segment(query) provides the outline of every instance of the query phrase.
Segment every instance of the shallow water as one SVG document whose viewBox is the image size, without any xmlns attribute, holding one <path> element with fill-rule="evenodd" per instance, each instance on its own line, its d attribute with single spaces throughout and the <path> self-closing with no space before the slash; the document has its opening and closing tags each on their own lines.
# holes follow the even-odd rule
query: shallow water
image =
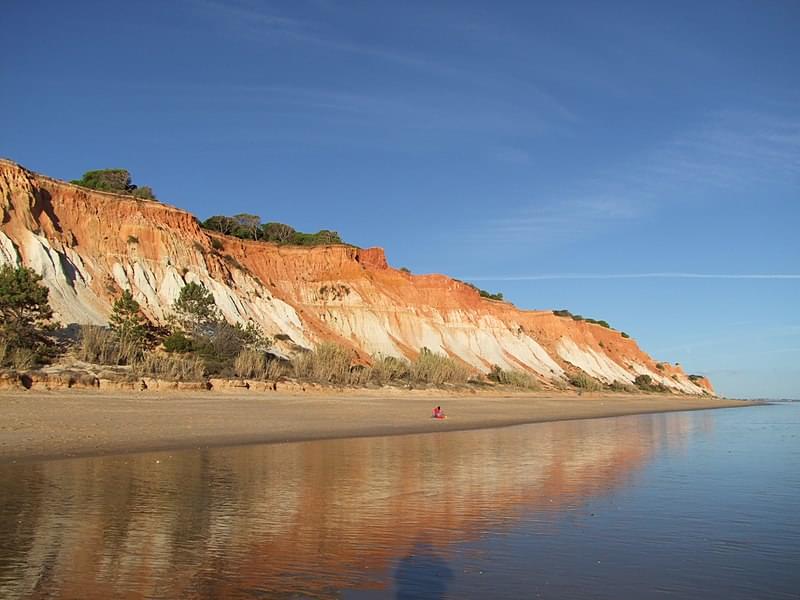
<svg viewBox="0 0 800 600">
<path fill-rule="evenodd" d="M 5 598 L 591 598 L 799 598 L 800 589 L 800 403 L 770 406 L 540 424 L 490 430 L 155 453 L 0 466 L 0 597 Z"/>
</svg>

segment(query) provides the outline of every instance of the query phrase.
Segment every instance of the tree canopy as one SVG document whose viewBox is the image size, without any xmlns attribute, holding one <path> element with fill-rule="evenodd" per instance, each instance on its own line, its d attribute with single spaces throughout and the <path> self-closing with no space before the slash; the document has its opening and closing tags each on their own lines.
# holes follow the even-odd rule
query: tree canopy
<svg viewBox="0 0 800 600">
<path fill-rule="evenodd" d="M 139 304 L 133 297 L 130 291 L 125 290 L 115 302 L 109 320 L 110 327 L 117 337 L 120 343 L 132 354 L 131 358 L 135 358 L 141 355 L 147 344 L 148 331 L 147 327 L 148 323 L 141 313 L 141 308 Z"/>
<path fill-rule="evenodd" d="M 173 305 L 176 320 L 182 330 L 194 338 L 198 338 L 208 334 L 219 321 L 220 317 L 213 296 L 208 289 L 201 284 L 191 282 L 182 288 L 177 299 Z"/>
<path fill-rule="evenodd" d="M 95 170 L 85 172 L 80 180 L 72 180 L 71 183 L 84 187 L 97 190 L 130 195 L 139 198 L 156 200 L 156 197 L 151 187 L 147 186 L 138 186 L 132 183 L 130 172 L 124 169 L 115 168 Z"/>
<path fill-rule="evenodd" d="M 306 246 L 344 244 L 338 232 L 330 230 L 321 230 L 315 233 L 306 233 L 297 231 L 289 225 L 277 222 L 261 223 L 261 218 L 256 215 L 243 213 L 232 216 L 218 215 L 211 216 L 200 224 L 203 228 L 239 238 L 260 241 L 266 241 L 284 245 L 295 245 Z"/>
<path fill-rule="evenodd" d="M 53 313 L 48 301 L 49 291 L 41 282 L 42 277 L 31 269 L 24 267 L 14 267 L 4 264 L 0 269 L 0 341 L 4 342 L 6 349 L 37 348 L 43 340 L 42 332 L 50 329 Z"/>
</svg>

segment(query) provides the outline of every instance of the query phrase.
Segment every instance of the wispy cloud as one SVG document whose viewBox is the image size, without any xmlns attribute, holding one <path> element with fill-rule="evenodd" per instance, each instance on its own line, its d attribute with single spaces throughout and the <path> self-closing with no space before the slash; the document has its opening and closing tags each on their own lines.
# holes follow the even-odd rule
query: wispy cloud
<svg viewBox="0 0 800 600">
<path fill-rule="evenodd" d="M 251 39 L 265 43 L 294 44 L 298 46 L 355 55 L 427 74 L 439 84 L 431 87 L 447 91 L 449 85 L 458 85 L 460 89 L 452 91 L 452 97 L 447 99 L 448 110 L 463 104 L 477 92 L 492 96 L 496 101 L 486 109 L 494 111 L 496 120 L 509 124 L 515 123 L 525 129 L 532 114 L 536 113 L 538 125 L 549 124 L 562 120 L 572 121 L 576 118 L 572 111 L 553 95 L 529 82 L 493 72 L 483 72 L 476 78 L 474 63 L 437 60 L 419 50 L 404 48 L 400 49 L 356 39 L 337 29 L 333 29 L 323 21 L 287 17 L 273 11 L 267 11 L 262 4 L 242 2 L 224 2 L 220 0 L 192 0 L 193 5 L 203 9 L 214 18 L 226 21 L 237 37 L 245 34 Z M 414 104 L 415 97 L 395 97 L 398 104 Z M 498 101 L 501 97 L 516 97 L 518 102 Z M 499 94 L 505 88 L 509 93 Z M 447 110 L 441 116 L 447 117 Z"/>
<path fill-rule="evenodd" d="M 578 273 L 535 274 L 507 276 L 465 276 L 461 278 L 473 281 L 525 281 L 548 280 L 562 280 L 573 279 L 577 280 L 604 279 L 713 279 L 736 280 L 800 280 L 800 274 L 758 274 L 754 273 L 728 274 L 678 272 L 652 272 L 650 273 L 627 273 L 605 274 Z"/>
<path fill-rule="evenodd" d="M 651 151 L 631 158 L 565 187 L 561 199 L 531 198 L 529 205 L 510 217 L 495 219 L 483 224 L 472 237 L 507 243 L 547 242 L 577 239 L 620 225 L 626 224 L 670 206 L 704 201 L 716 192 L 730 190 L 763 189 L 764 184 L 778 184 L 800 180 L 800 116 L 795 111 L 788 115 L 785 111 L 722 111 L 707 116 L 702 122 L 654 146 Z"/>
<path fill-rule="evenodd" d="M 731 325 L 728 332 L 724 335 L 708 337 L 686 341 L 675 345 L 653 349 L 654 354 L 662 354 L 679 350 L 691 353 L 695 350 L 703 348 L 720 347 L 750 347 L 757 343 L 766 340 L 778 340 L 788 338 L 795 338 L 800 336 L 800 325 L 790 324 L 775 326 L 766 326 L 743 328 L 738 328 Z M 759 349 L 757 354 L 762 354 L 767 350 Z M 715 356 L 720 356 L 718 352 Z"/>
<path fill-rule="evenodd" d="M 619 223 L 631 221 L 640 215 L 644 207 L 634 202 L 628 197 L 610 194 L 606 195 L 595 194 L 559 201 L 554 200 L 541 202 L 522 210 L 517 215 L 494 219 L 478 228 L 472 228 L 468 235 L 474 239 L 488 240 L 497 243 L 508 243 L 550 242 L 584 236 Z"/>
</svg>

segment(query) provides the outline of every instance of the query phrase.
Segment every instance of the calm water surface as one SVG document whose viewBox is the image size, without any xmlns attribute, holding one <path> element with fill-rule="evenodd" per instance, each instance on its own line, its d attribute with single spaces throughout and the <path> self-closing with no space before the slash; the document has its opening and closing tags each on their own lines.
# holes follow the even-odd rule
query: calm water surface
<svg viewBox="0 0 800 600">
<path fill-rule="evenodd" d="M 169 452 L 0 466 L 0 597 L 5 598 L 633 598 L 800 598 L 800 403 L 771 406 L 530 425 L 495 430 Z"/>
</svg>

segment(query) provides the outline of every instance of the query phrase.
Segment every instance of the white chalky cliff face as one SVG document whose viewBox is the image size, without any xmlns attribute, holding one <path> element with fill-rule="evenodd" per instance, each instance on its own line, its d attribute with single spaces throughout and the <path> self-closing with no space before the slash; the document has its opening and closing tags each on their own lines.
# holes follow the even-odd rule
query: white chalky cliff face
<svg viewBox="0 0 800 600">
<path fill-rule="evenodd" d="M 507 303 L 482 299 L 473 288 L 442 275 L 413 275 L 388 267 L 383 250 L 333 246 L 303 248 L 240 240 L 204 231 L 191 214 L 161 203 L 94 191 L 37 175 L 9 161 L 0 160 L 0 264 L 24 264 L 39 272 L 50 289 L 51 304 L 62 323 L 106 323 L 114 298 L 129 289 L 151 319 L 163 322 L 183 285 L 199 281 L 211 291 L 220 310 L 229 322 L 255 322 L 271 335 L 281 334 L 297 346 L 308 348 L 325 339 L 348 345 L 365 358 L 375 354 L 412 357 L 423 347 L 449 355 L 485 372 L 493 365 L 528 371 L 546 383 L 563 381 L 569 372 L 580 370 L 603 382 L 631 383 L 638 374 L 647 374 L 675 391 L 692 394 L 713 393 L 710 383 L 703 379 L 691 381 L 678 365 L 657 364 L 630 339 L 623 338 L 618 331 L 557 316 L 548 311 L 523 311 Z"/>
</svg>

